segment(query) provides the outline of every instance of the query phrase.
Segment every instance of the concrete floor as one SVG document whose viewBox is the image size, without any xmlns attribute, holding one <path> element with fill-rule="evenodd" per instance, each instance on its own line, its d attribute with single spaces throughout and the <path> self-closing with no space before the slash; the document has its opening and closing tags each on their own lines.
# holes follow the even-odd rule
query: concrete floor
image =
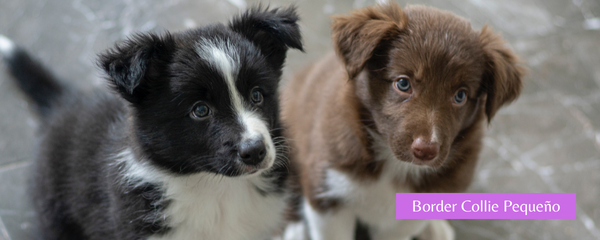
<svg viewBox="0 0 600 240">
<path fill-rule="evenodd" d="M 456 220 L 450 222 L 457 228 L 457 239 L 600 239 L 600 127 L 600 1 L 588 0 L 416 0 L 399 3 L 424 4 L 452 11 L 471 20 L 477 30 L 487 23 L 502 32 L 512 47 L 527 63 L 531 72 L 526 78 L 524 93 L 517 102 L 499 112 L 489 128 L 471 192 L 577 192 L 577 220 Z M 29 0 L 0 0 L 0 34 L 6 35 L 31 51 L 58 75 L 83 88 L 103 85 L 103 80 L 94 66 L 95 54 L 135 31 L 174 31 L 218 21 L 226 21 L 234 14 L 257 1 L 231 0 L 71 0 L 67 1 Z M 29 205 L 26 188 L 36 143 L 35 130 L 37 124 L 26 102 L 4 71 L 0 71 L 0 240 L 19 240 L 32 239 L 33 214 Z M 306 44 L 306 54 L 293 51 L 289 54 L 286 76 L 318 58 L 331 49 L 328 15 L 336 13 L 345 13 L 354 8 L 374 4 L 369 0 L 296 0 L 303 20 L 301 24 Z M 293 1 L 270 0 L 271 6 L 285 5 Z"/>
</svg>

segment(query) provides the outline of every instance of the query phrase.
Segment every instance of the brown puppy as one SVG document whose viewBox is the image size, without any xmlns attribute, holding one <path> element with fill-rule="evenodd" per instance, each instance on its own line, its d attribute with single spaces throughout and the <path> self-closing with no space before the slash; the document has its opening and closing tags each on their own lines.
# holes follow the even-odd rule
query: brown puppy
<svg viewBox="0 0 600 240">
<path fill-rule="evenodd" d="M 462 192 L 470 184 L 480 149 L 484 128 L 499 108 L 515 99 L 521 91 L 524 69 L 518 65 L 517 57 L 504 45 L 504 41 L 487 26 L 480 31 L 473 30 L 468 21 L 449 12 L 422 6 L 409 6 L 402 10 L 395 3 L 359 9 L 350 14 L 333 17 L 333 41 L 337 56 L 330 54 L 304 71 L 286 85 L 283 95 L 282 116 L 287 127 L 287 135 L 292 145 L 292 160 L 299 172 L 303 198 L 302 211 L 312 240 L 331 239 L 335 240 L 354 239 L 356 223 L 366 226 L 372 239 L 407 239 L 421 232 L 429 223 L 434 231 L 434 239 L 454 239 L 454 232 L 445 220 L 395 220 L 395 192 Z"/>
</svg>

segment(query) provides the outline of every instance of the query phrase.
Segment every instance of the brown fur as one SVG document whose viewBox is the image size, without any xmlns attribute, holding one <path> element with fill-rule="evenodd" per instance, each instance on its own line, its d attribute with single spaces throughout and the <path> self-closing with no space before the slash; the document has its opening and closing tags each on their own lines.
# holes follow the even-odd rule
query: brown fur
<svg viewBox="0 0 600 240">
<path fill-rule="evenodd" d="M 292 147 L 291 158 L 298 172 L 303 194 L 314 208 L 320 211 L 330 210 L 341 205 L 338 199 L 316 198 L 317 194 L 327 190 L 324 181 L 326 169 L 333 168 L 347 173 L 362 181 L 376 181 L 385 165 L 384 161 L 375 161 L 369 129 L 384 137 L 398 160 L 429 166 L 431 170 L 417 176 L 397 176 L 395 184 L 408 188 L 414 192 L 461 192 L 467 188 L 471 180 L 481 146 L 486 117 L 489 122 L 500 107 L 514 100 L 521 91 L 524 71 L 513 52 L 505 47 L 502 38 L 486 26 L 480 31 L 473 30 L 468 21 L 449 12 L 421 6 L 410 6 L 402 10 L 395 3 L 359 9 L 350 14 L 333 17 L 333 42 L 337 57 L 331 53 L 301 73 L 286 86 L 282 95 L 282 115 Z M 439 139 L 439 155 L 429 162 L 415 160 L 411 153 L 411 143 L 418 137 L 430 138 L 434 125 Z M 399 75 L 409 76 L 412 88 L 408 99 L 392 87 Z M 467 91 L 468 101 L 458 108 L 451 102 L 456 91 L 462 88 Z"/>
</svg>

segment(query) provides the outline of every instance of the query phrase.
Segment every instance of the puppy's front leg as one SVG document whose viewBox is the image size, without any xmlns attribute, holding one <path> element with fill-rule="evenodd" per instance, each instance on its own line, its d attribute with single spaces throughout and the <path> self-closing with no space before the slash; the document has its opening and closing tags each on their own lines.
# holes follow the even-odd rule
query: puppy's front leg
<svg viewBox="0 0 600 240">
<path fill-rule="evenodd" d="M 435 220 L 430 220 L 429 224 L 419 236 L 418 239 L 421 240 L 455 240 L 455 232 L 453 228 L 447 220 L 437 219 Z"/>
<path fill-rule="evenodd" d="M 409 240 L 423 232 L 424 230 L 431 220 L 413 219 L 403 220 L 393 220 L 397 225 L 392 225 L 385 228 L 376 228 L 372 229 L 372 240 Z M 426 239 L 429 240 L 443 240 L 441 239 Z M 418 240 L 422 240 L 420 235 Z"/>
<path fill-rule="evenodd" d="M 306 199 L 304 202 L 303 210 L 308 226 L 309 233 L 311 240 L 350 240 L 354 239 L 356 216 L 350 209 L 342 207 L 331 211 L 324 212 L 320 212 L 313 208 Z"/>
</svg>

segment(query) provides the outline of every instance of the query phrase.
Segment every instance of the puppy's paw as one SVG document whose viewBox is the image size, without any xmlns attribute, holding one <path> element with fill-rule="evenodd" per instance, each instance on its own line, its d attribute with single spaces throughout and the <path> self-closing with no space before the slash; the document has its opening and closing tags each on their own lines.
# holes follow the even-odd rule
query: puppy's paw
<svg viewBox="0 0 600 240">
<path fill-rule="evenodd" d="M 296 223 L 290 223 L 286 228 L 282 237 L 282 240 L 306 240 L 305 227 L 304 223 L 302 222 L 298 222 Z"/>
<path fill-rule="evenodd" d="M 431 220 L 430 222 L 420 235 L 415 239 L 422 240 L 455 240 L 455 232 L 453 228 L 447 220 L 435 219 L 437 220 Z"/>
</svg>

